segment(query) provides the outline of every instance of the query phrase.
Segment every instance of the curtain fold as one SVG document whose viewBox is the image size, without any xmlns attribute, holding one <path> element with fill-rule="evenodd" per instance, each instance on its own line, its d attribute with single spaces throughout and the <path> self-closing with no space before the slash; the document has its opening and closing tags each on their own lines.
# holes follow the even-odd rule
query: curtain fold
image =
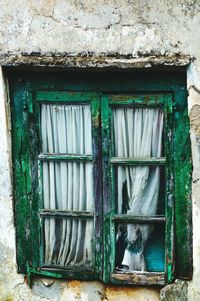
<svg viewBox="0 0 200 301">
<path fill-rule="evenodd" d="M 91 113 L 89 105 L 54 105 L 48 104 L 41 106 L 41 126 L 42 148 L 42 153 L 57 154 L 92 155 L 91 125 Z M 43 178 L 43 190 L 44 208 L 47 209 L 73 210 L 77 211 L 81 210 L 90 211 L 94 211 L 93 200 L 93 168 L 91 163 L 79 162 L 49 161 L 42 162 Z M 92 262 L 93 221 L 77 219 L 45 218 L 44 223 L 45 251 L 44 257 L 45 263 L 49 265 L 70 266 L 74 265 L 79 266 L 91 266 Z"/>
<path fill-rule="evenodd" d="M 115 156 L 120 157 L 160 157 L 162 151 L 163 111 L 156 109 L 142 109 L 120 108 L 113 110 L 113 122 L 114 142 Z M 132 214 L 136 216 L 143 215 L 155 215 L 157 210 L 160 180 L 160 167 L 140 166 L 118 166 L 116 171 L 117 201 L 117 207 L 118 213 Z M 117 257 L 122 259 L 118 263 L 118 265 L 124 266 L 130 270 L 145 270 L 145 264 L 143 254 L 144 246 L 153 228 L 149 225 L 127 224 L 126 230 L 122 225 L 118 225 L 117 244 L 117 253 L 122 252 L 122 255 L 117 254 Z M 125 187 L 127 191 L 127 196 L 124 195 Z M 118 241 L 123 239 L 123 243 Z"/>
</svg>

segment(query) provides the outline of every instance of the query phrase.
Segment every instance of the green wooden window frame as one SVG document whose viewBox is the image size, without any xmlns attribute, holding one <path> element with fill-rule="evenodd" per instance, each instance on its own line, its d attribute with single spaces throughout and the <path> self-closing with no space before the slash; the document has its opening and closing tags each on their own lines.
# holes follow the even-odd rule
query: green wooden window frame
<svg viewBox="0 0 200 301">
<path fill-rule="evenodd" d="M 68 73 L 57 76 L 49 74 L 19 73 L 8 72 L 10 90 L 12 121 L 13 172 L 14 188 L 17 254 L 18 272 L 27 273 L 31 282 L 31 275 L 41 275 L 59 278 L 91 280 L 98 279 L 107 283 L 122 284 L 161 285 L 172 282 L 175 277 L 180 277 L 190 279 L 192 273 L 191 228 L 191 155 L 189 135 L 189 124 L 187 112 L 187 105 L 186 82 L 184 73 L 154 73 L 153 76 L 144 73 L 112 74 L 76 74 Z M 114 158 L 112 153 L 111 124 L 112 106 L 149 107 L 162 107 L 165 115 L 164 129 L 165 141 L 165 153 L 164 157 L 157 159 Z M 41 103 L 60 103 L 64 104 L 87 103 L 91 104 L 92 120 L 92 130 L 93 156 L 77 156 L 49 154 L 42 154 L 40 149 L 39 108 Z M 41 168 L 39 163 L 44 160 L 89 161 L 93 163 L 94 173 L 95 212 L 64 212 L 60 210 L 43 210 L 39 182 Z M 44 216 L 56 216 L 64 218 L 80 217 L 93 219 L 95 224 L 94 251 L 94 268 L 90 270 L 81 269 L 77 270 L 51 267 L 43 267 L 42 262 L 41 224 Z M 120 215 L 115 213 L 114 196 L 113 166 L 121 165 L 152 165 L 166 166 L 165 216 L 148 216 L 144 217 Z M 166 265 L 164 273 L 125 273 L 119 274 L 115 272 L 115 225 L 116 221 L 161 224 L 165 224 L 166 242 Z"/>
</svg>

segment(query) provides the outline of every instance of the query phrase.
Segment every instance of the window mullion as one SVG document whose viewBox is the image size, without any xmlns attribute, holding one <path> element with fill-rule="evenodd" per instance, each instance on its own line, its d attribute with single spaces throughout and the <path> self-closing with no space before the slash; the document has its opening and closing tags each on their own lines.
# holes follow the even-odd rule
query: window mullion
<svg viewBox="0 0 200 301">
<path fill-rule="evenodd" d="M 93 92 L 91 95 L 91 106 L 92 128 L 92 145 L 93 153 L 92 158 L 88 157 L 88 159 L 92 160 L 93 164 L 93 179 L 94 201 L 94 206 L 95 210 L 94 223 L 95 228 L 94 237 L 94 241 L 93 245 L 94 247 L 93 251 L 94 255 L 94 270 L 95 272 L 94 279 L 102 279 L 102 275 L 103 267 L 102 269 L 103 259 L 103 248 L 102 244 L 103 236 L 102 231 L 103 223 L 102 218 L 103 214 L 102 205 L 102 176 L 101 153 L 101 131 L 100 126 L 101 122 L 100 117 L 100 98 L 98 93 Z"/>
<path fill-rule="evenodd" d="M 103 183 L 103 213 L 104 211 L 103 220 L 103 233 L 104 251 L 103 274 L 103 280 L 108 283 L 111 279 L 110 280 L 111 271 L 113 270 L 115 257 L 114 250 L 114 228 L 110 228 L 113 223 L 111 223 L 112 214 L 114 214 L 114 200 L 112 192 L 112 171 L 110 162 L 112 145 L 111 144 L 111 130 L 110 126 L 111 120 L 111 110 L 109 106 L 109 100 L 108 96 L 104 95 L 101 98 L 101 125 L 102 147 Z"/>
<path fill-rule="evenodd" d="M 175 268 L 174 255 L 175 252 L 174 247 L 174 221 L 175 223 L 174 216 L 174 175 L 174 164 L 172 159 L 174 151 L 174 143 L 173 136 L 174 138 L 173 110 L 172 95 L 167 93 L 165 100 L 165 106 L 164 110 L 165 114 L 164 128 L 165 134 L 165 142 L 166 164 L 166 185 L 165 204 L 166 226 L 165 232 L 166 238 L 166 281 L 170 283 L 174 278 L 174 272 Z"/>
</svg>

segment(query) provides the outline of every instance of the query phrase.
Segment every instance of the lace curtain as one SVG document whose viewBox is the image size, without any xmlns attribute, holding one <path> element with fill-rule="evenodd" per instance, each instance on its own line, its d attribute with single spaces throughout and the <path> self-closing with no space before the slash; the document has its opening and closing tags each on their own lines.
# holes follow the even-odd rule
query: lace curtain
<svg viewBox="0 0 200 301">
<path fill-rule="evenodd" d="M 52 105 L 48 104 L 41 107 L 41 122 L 42 152 L 45 153 L 55 154 L 92 155 L 91 123 L 91 117 L 90 106 L 86 105 Z M 93 211 L 93 169 L 91 163 L 79 162 L 53 161 L 44 161 L 42 165 L 43 190 L 44 208 L 49 209 Z M 71 265 L 90 267 L 92 263 L 92 249 L 93 227 L 93 221 L 67 218 L 55 218 L 45 218 L 44 225 L 45 252 L 44 257 L 45 264 L 63 266 L 73 266 Z"/>
<path fill-rule="evenodd" d="M 162 148 L 163 114 L 159 109 L 141 109 L 122 108 L 113 110 L 113 128 L 114 136 L 115 156 L 120 157 L 160 157 Z M 156 215 L 158 201 L 160 180 L 160 168 L 147 166 L 118 166 L 116 172 L 117 184 L 117 201 L 118 213 L 129 214 L 137 216 L 146 215 Z M 127 224 L 127 226 L 119 225 L 117 236 L 117 263 L 118 267 L 125 267 L 130 270 L 145 270 L 145 263 L 143 254 L 145 242 L 148 240 L 152 228 L 150 225 L 134 224 Z M 126 200 L 124 195 L 127 195 Z"/>
</svg>

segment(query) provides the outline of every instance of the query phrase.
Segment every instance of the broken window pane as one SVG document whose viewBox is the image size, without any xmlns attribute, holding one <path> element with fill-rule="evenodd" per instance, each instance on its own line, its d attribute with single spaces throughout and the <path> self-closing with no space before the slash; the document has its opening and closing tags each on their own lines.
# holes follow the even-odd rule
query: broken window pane
<svg viewBox="0 0 200 301">
<path fill-rule="evenodd" d="M 159 272 L 164 272 L 165 254 L 164 240 L 165 234 L 165 228 L 163 224 L 142 224 L 124 223 L 122 224 L 116 224 L 116 253 L 115 260 L 116 270 L 121 271 L 136 271 Z"/>
</svg>

